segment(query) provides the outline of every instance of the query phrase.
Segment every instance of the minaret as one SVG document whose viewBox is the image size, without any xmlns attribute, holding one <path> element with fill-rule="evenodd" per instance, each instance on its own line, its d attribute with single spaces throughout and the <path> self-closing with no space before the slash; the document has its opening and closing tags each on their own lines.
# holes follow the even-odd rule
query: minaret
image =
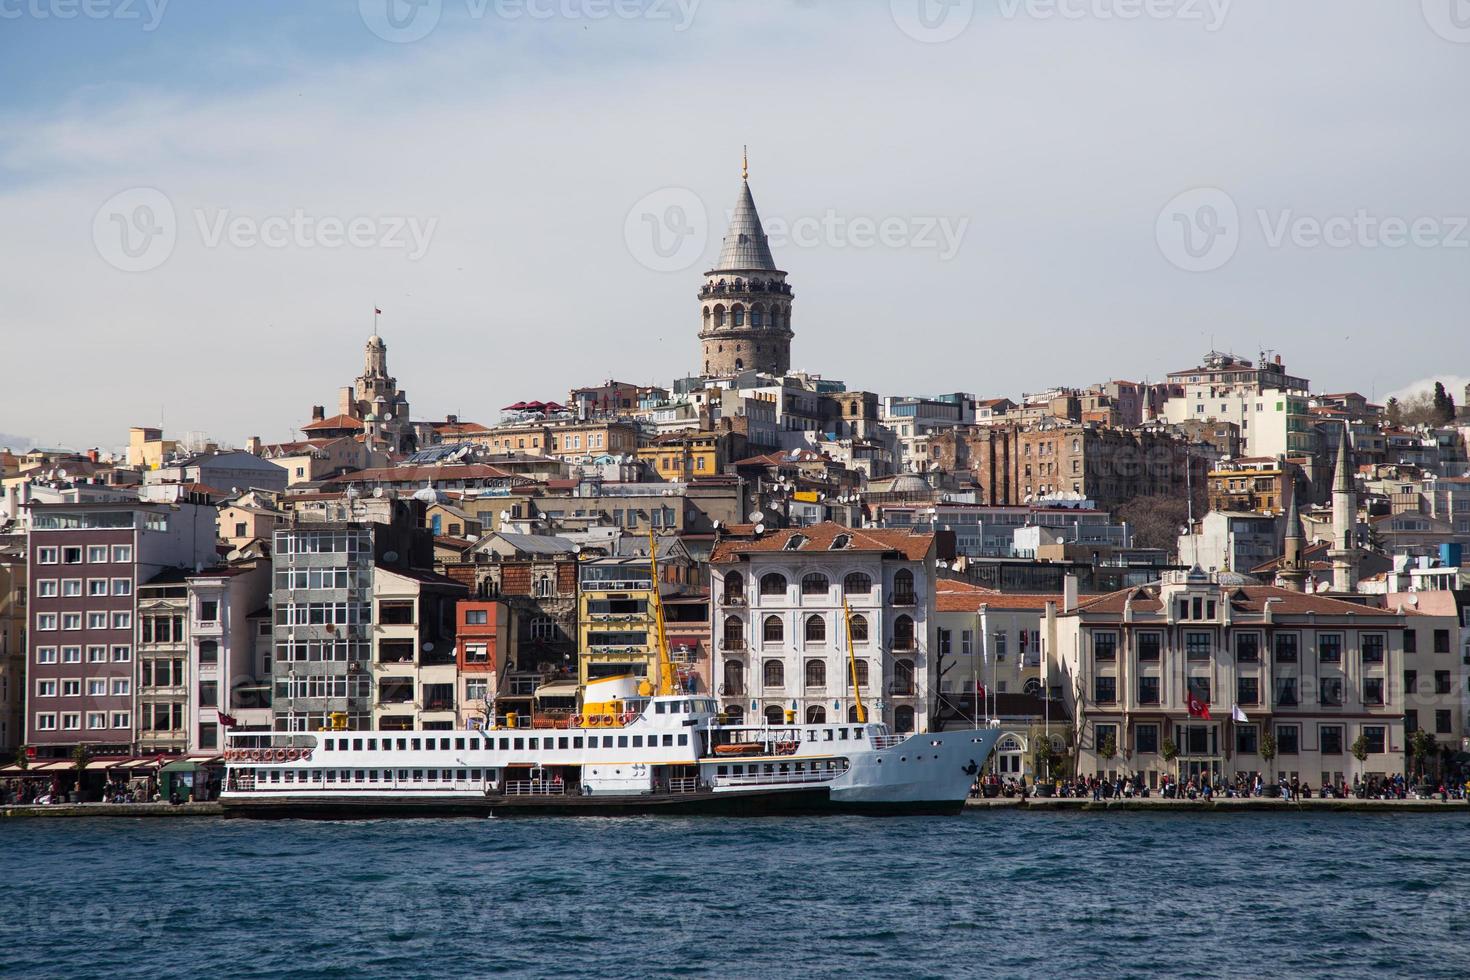
<svg viewBox="0 0 1470 980">
<path fill-rule="evenodd" d="M 1329 552 L 1333 567 L 1333 590 L 1342 593 L 1355 592 L 1357 587 L 1358 561 L 1354 538 L 1357 511 L 1355 485 L 1351 464 L 1350 436 L 1348 426 L 1344 424 L 1339 445 L 1332 494 L 1333 532 L 1333 546 Z"/>
<path fill-rule="evenodd" d="M 750 369 L 780 376 L 790 369 L 790 347 L 793 336 L 790 319 L 793 296 L 784 271 L 777 269 L 748 184 L 748 157 L 743 157 L 741 188 L 716 265 L 708 273 L 699 294 L 702 322 L 700 334 L 702 353 L 701 374 L 706 377 L 729 377 Z"/>
<path fill-rule="evenodd" d="M 1286 521 L 1284 536 L 1284 555 L 1277 577 L 1284 588 L 1299 592 L 1305 591 L 1305 584 L 1309 574 L 1308 566 L 1303 556 L 1305 545 L 1305 535 L 1298 507 L 1296 487 L 1293 481 L 1292 496 Z"/>
</svg>

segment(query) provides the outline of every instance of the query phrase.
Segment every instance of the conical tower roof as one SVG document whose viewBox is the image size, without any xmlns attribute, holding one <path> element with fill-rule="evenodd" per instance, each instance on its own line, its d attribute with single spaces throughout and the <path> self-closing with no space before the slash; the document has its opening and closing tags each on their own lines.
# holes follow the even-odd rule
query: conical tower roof
<svg viewBox="0 0 1470 980">
<path fill-rule="evenodd" d="M 1353 492 L 1354 486 L 1350 462 L 1349 433 L 1348 428 L 1344 424 L 1338 449 L 1333 488 L 1333 492 Z"/>
<path fill-rule="evenodd" d="M 1296 489 L 1294 485 L 1290 504 L 1285 525 L 1284 539 L 1289 540 L 1297 539 L 1301 540 L 1305 538 L 1304 528 L 1299 511 Z"/>
<path fill-rule="evenodd" d="M 714 271 L 755 271 L 778 272 L 748 184 L 748 180 L 742 179 L 741 188 Z"/>
</svg>

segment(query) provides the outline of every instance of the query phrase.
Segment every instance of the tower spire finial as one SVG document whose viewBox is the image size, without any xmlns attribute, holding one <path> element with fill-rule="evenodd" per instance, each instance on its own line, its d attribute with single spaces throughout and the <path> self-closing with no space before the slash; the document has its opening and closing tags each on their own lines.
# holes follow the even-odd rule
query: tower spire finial
<svg viewBox="0 0 1470 980">
<path fill-rule="evenodd" d="M 748 162 L 748 145 L 744 145 L 742 152 L 742 180 L 748 180 L 749 173 Z"/>
</svg>

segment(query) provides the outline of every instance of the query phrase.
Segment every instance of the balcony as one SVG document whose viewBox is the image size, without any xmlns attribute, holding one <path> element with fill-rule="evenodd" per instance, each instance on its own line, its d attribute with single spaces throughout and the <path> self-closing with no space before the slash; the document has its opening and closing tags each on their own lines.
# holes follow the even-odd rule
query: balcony
<svg viewBox="0 0 1470 980">
<path fill-rule="evenodd" d="M 910 637 L 906 638 L 895 638 L 890 645 L 893 652 L 913 652 L 917 650 L 917 642 L 915 638 Z"/>
<path fill-rule="evenodd" d="M 744 607 L 748 604 L 744 593 L 727 593 L 722 596 L 720 605 L 724 607 Z"/>
<path fill-rule="evenodd" d="M 888 685 L 888 695 L 896 697 L 911 697 L 916 695 L 916 685 L 911 681 L 894 681 Z"/>
<path fill-rule="evenodd" d="M 720 650 L 725 651 L 742 652 L 747 649 L 747 644 L 743 638 L 723 638 L 720 644 Z"/>
<path fill-rule="evenodd" d="M 892 598 L 892 606 L 898 606 L 911 607 L 917 605 L 917 598 L 915 593 L 911 592 L 900 592 L 894 594 Z"/>
</svg>

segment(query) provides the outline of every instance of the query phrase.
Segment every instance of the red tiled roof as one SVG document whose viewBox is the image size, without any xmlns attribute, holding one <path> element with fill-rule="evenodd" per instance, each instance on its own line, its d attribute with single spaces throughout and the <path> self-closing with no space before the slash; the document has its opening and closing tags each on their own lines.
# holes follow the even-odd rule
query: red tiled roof
<svg viewBox="0 0 1470 980">
<path fill-rule="evenodd" d="M 347 429 L 361 430 L 365 427 L 362 421 L 351 416 L 340 414 L 330 418 L 314 421 L 302 427 L 303 432 L 313 431 Z"/>
<path fill-rule="evenodd" d="M 810 526 L 777 530 L 760 537 L 743 539 L 734 537 L 732 528 L 726 528 L 727 536 L 716 545 L 710 557 L 711 563 L 732 561 L 742 554 L 781 552 L 795 535 L 801 535 L 807 542 L 794 552 L 809 554 L 828 551 L 839 536 L 846 535 L 851 539 L 845 551 L 856 552 L 878 552 L 897 551 L 910 561 L 923 561 L 934 547 L 935 536 L 931 534 L 915 535 L 891 529 L 853 529 L 830 521 Z"/>
<path fill-rule="evenodd" d="M 1273 615 L 1304 615 L 1313 614 L 1336 617 L 1348 615 L 1382 617 L 1395 615 L 1381 609 L 1320 595 L 1312 595 L 1274 586 L 1246 585 L 1224 587 L 1224 593 L 1231 598 L 1233 608 L 1238 611 L 1259 614 L 1264 612 L 1266 600 L 1280 600 L 1272 603 Z M 1162 606 L 1156 585 L 1121 590 L 1078 603 L 1080 612 L 1120 615 L 1131 596 L 1134 612 L 1160 612 Z M 1243 594 L 1243 599 L 1233 598 L 1238 594 Z"/>
</svg>

